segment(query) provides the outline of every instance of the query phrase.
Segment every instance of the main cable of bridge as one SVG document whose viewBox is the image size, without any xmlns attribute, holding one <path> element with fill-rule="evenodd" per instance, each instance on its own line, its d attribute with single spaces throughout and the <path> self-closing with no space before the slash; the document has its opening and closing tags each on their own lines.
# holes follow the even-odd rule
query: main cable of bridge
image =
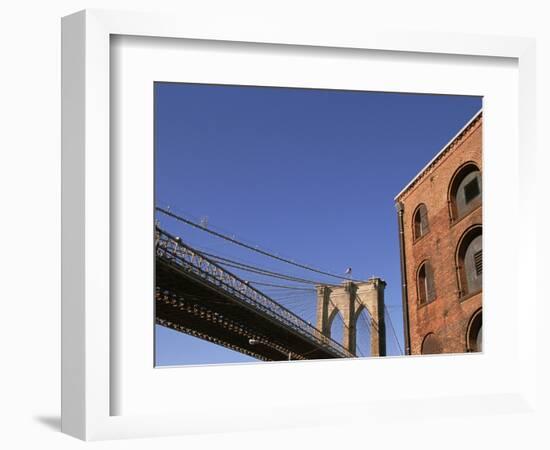
<svg viewBox="0 0 550 450">
<path fill-rule="evenodd" d="M 300 291 L 316 292 L 316 289 L 312 288 L 306 288 L 294 286 L 275 284 L 277 283 L 268 283 L 261 281 L 252 280 L 248 280 L 250 284 L 251 283 L 257 285 L 271 287 L 283 289 L 293 290 Z"/>
<path fill-rule="evenodd" d="M 220 265 L 227 265 L 223 263 L 235 264 L 241 267 L 236 267 L 244 271 L 248 268 L 252 269 L 253 273 L 257 273 L 263 276 L 270 277 L 272 275 L 276 275 L 276 277 L 287 281 L 291 281 L 302 284 L 307 284 L 331 286 L 338 286 L 336 285 L 322 281 L 306 279 L 268 269 L 254 265 L 250 262 L 237 261 L 225 255 L 218 254 L 216 249 L 201 245 L 197 250 L 203 255 L 207 256 Z M 286 285 L 262 282 L 264 281 L 248 280 L 248 282 L 252 284 L 277 288 L 302 291 L 307 291 L 316 292 L 316 289 L 312 287 L 303 287 L 299 285 Z"/>
<path fill-rule="evenodd" d="M 359 280 L 346 277 L 329 272 L 318 269 L 305 264 L 298 263 L 292 260 L 282 257 L 245 243 L 225 234 L 220 233 L 210 229 L 200 224 L 179 215 L 162 207 L 156 206 L 155 208 L 158 212 L 198 229 L 237 245 L 260 254 L 303 269 L 342 280 L 356 282 L 364 282 L 364 280 Z"/>
<path fill-rule="evenodd" d="M 330 284 L 319 281 L 301 278 L 273 271 L 256 266 L 255 266 L 207 252 L 201 250 L 201 253 L 209 257 L 219 263 L 227 266 L 268 276 L 272 276 L 277 278 L 286 279 L 286 280 L 315 285 L 330 285 Z"/>
</svg>

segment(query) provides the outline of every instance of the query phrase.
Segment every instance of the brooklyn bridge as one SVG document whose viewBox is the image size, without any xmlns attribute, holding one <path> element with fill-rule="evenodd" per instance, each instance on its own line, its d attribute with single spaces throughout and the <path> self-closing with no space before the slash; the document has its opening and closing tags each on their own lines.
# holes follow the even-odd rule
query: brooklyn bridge
<svg viewBox="0 0 550 450">
<path fill-rule="evenodd" d="M 155 315 L 157 324 L 233 350 L 260 360 L 269 361 L 365 357 L 357 341 L 358 320 L 363 320 L 370 337 L 369 356 L 384 356 L 386 352 L 386 322 L 390 323 L 392 335 L 399 346 L 395 331 L 384 302 L 385 281 L 374 277 L 365 281 L 322 271 L 269 253 L 236 240 L 164 208 L 157 207 L 157 212 L 205 232 L 273 258 L 340 279 L 339 284 L 315 283 L 316 299 L 316 324 L 312 324 L 260 289 L 267 286 L 285 289 L 312 291 L 311 280 L 285 275 L 194 248 L 183 240 L 157 225 L 155 231 L 156 273 Z M 270 283 L 245 279 L 228 268 L 273 278 L 276 282 Z M 331 337 L 331 325 L 337 315 L 343 322 L 342 343 Z M 286 285 L 280 284 L 280 278 L 294 283 Z M 310 283 L 302 288 L 300 283 Z"/>
</svg>

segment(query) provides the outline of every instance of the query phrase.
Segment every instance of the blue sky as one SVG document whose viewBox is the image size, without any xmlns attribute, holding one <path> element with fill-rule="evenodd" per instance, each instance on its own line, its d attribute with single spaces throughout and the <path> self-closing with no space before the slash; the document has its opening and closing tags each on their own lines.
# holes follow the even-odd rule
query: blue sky
<svg viewBox="0 0 550 450">
<path fill-rule="evenodd" d="M 231 235 L 247 243 L 303 263 L 342 275 L 348 266 L 353 268 L 353 278 L 366 279 L 374 275 L 386 280 L 386 302 L 399 342 L 394 338 L 391 326 L 387 327 L 388 354 L 398 355 L 403 346 L 398 233 L 394 197 L 481 107 L 481 97 L 405 94 L 349 91 L 166 83 L 155 83 L 156 168 L 155 175 L 156 203 L 197 221 L 207 220 L 209 228 Z M 156 365 L 203 364 L 257 361 L 246 356 L 213 344 L 157 326 L 156 331 Z M 162 227 L 196 248 L 286 274 L 332 284 L 335 280 L 282 263 L 240 248 L 162 215 L 157 215 Z M 315 325 L 315 293 L 311 291 L 293 291 L 267 287 L 262 290 Z M 358 339 L 361 355 L 368 356 L 369 338 L 365 321 L 359 321 Z M 246 279 L 273 282 L 260 276 L 230 269 Z M 342 321 L 333 322 L 333 338 L 341 340 Z"/>
</svg>

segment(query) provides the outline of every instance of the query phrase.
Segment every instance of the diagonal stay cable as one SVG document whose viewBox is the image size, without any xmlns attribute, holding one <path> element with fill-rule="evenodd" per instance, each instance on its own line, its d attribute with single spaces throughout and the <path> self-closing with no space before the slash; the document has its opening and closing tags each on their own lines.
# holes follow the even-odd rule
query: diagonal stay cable
<svg viewBox="0 0 550 450">
<path fill-rule="evenodd" d="M 211 253 L 205 252 L 201 250 L 201 253 L 215 260 L 221 264 L 228 265 L 232 267 L 241 268 L 243 270 L 250 269 L 256 273 L 262 273 L 267 275 L 274 276 L 280 278 L 287 279 L 290 281 L 294 281 L 318 285 L 330 285 L 321 281 L 306 279 L 302 278 L 291 275 L 281 273 L 262 268 L 224 257 L 216 255 Z"/>
<path fill-rule="evenodd" d="M 235 264 L 222 261 L 211 257 L 213 261 L 223 266 L 228 267 L 239 269 L 248 272 L 271 277 L 288 281 L 292 281 L 299 282 L 306 284 L 315 285 L 320 283 L 313 281 L 284 275 L 280 275 L 259 269 L 252 268 L 244 266 L 240 264 Z"/>
<path fill-rule="evenodd" d="M 262 286 L 275 287 L 273 288 L 287 289 L 292 290 L 303 291 L 316 292 L 316 289 L 312 288 L 294 287 L 296 286 L 283 285 L 271 283 L 267 283 L 253 280 L 249 280 L 248 279 L 249 283 Z"/>
<path fill-rule="evenodd" d="M 401 355 L 405 354 L 404 353 L 398 338 L 389 312 L 387 308 L 384 306 L 389 322 L 394 337 Z"/>
<path fill-rule="evenodd" d="M 357 280 L 345 277 L 328 272 L 317 269 L 307 265 L 295 262 L 286 258 L 281 257 L 268 252 L 250 245 L 237 240 L 231 237 L 207 228 L 197 223 L 185 218 L 159 206 L 156 206 L 155 209 L 160 212 L 179 221 L 206 232 L 215 236 L 233 243 L 234 244 L 274 259 L 320 274 L 343 280 L 358 282 L 362 282 L 362 280 Z"/>
</svg>

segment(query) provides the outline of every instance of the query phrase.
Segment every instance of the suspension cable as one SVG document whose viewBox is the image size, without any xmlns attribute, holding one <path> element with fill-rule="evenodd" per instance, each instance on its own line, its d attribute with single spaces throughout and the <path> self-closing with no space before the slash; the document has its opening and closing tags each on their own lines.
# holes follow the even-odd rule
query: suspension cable
<svg viewBox="0 0 550 450">
<path fill-rule="evenodd" d="M 334 286 L 320 281 L 301 278 L 295 276 L 273 271 L 241 262 L 224 257 L 220 256 L 210 253 L 205 252 L 201 250 L 201 253 L 213 259 L 221 264 L 227 265 L 231 267 L 237 268 L 241 268 L 243 270 L 249 269 L 256 273 L 262 273 L 279 278 L 287 279 L 290 281 L 294 281 L 318 285 Z"/>
<path fill-rule="evenodd" d="M 235 264 L 222 261 L 215 258 L 210 258 L 215 262 L 219 264 L 224 266 L 239 269 L 248 272 L 271 277 L 288 281 L 292 281 L 306 284 L 315 285 L 319 283 L 313 281 L 285 275 L 279 275 L 271 272 L 253 268 L 247 267 L 239 264 Z"/>
<path fill-rule="evenodd" d="M 390 315 L 388 309 L 384 306 L 389 322 L 394 337 L 401 355 L 405 354 L 404 353 L 398 338 Z"/>
<path fill-rule="evenodd" d="M 303 291 L 316 292 L 316 289 L 310 288 L 297 287 L 293 286 L 284 285 L 269 283 L 262 282 L 254 280 L 248 280 L 250 283 L 263 286 L 273 287 L 277 288 L 294 290 L 299 291 Z"/>
<path fill-rule="evenodd" d="M 187 224 L 191 226 L 242 247 L 274 259 L 320 274 L 343 280 L 358 282 L 362 282 L 364 281 L 348 278 L 318 269 L 312 267 L 307 265 L 295 262 L 286 258 L 281 257 L 268 252 L 250 245 L 237 240 L 231 237 L 207 228 L 197 223 L 185 218 L 159 206 L 156 206 L 155 209 L 160 212 L 179 221 Z"/>
</svg>

